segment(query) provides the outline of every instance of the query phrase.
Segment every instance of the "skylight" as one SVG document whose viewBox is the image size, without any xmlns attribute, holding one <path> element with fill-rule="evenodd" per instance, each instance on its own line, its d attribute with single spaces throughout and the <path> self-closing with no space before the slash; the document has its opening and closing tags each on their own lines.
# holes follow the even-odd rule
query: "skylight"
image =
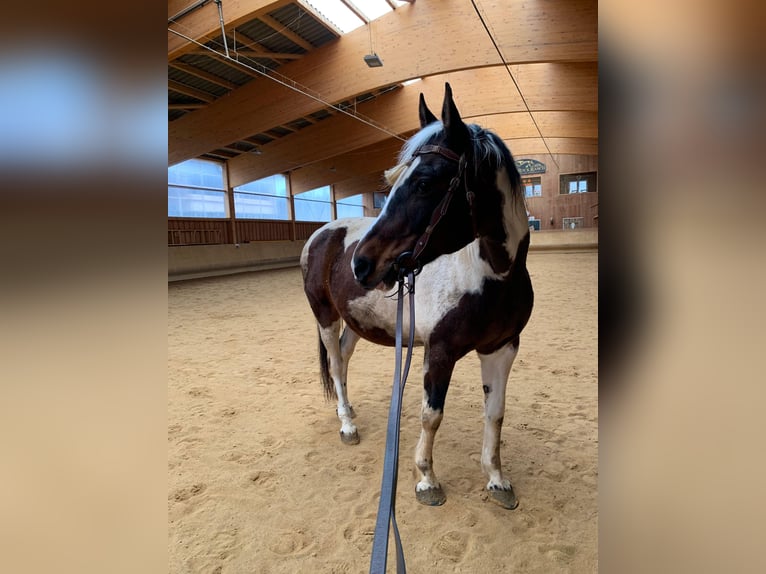
<svg viewBox="0 0 766 574">
<path fill-rule="evenodd" d="M 306 3 L 313 7 L 345 34 L 364 25 L 369 21 L 372 21 L 393 10 L 386 0 L 356 0 L 356 2 L 346 2 L 353 5 L 366 21 L 352 10 L 341 0 L 306 0 Z M 395 2 L 396 5 L 401 5 L 401 2 Z"/>
</svg>

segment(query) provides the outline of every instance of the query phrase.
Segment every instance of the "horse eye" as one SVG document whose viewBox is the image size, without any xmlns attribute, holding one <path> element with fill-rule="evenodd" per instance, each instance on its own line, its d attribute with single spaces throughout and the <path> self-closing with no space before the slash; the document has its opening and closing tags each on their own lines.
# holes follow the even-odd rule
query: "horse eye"
<svg viewBox="0 0 766 574">
<path fill-rule="evenodd" d="M 421 193 L 424 193 L 428 191 L 428 183 L 430 183 L 426 180 L 420 180 L 417 185 L 417 191 Z"/>
</svg>

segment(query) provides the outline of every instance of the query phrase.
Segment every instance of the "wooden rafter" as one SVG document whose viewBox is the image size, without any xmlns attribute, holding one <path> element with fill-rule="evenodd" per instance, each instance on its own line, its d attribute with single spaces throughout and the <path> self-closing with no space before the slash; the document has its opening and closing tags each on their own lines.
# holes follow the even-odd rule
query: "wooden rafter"
<svg viewBox="0 0 766 574">
<path fill-rule="evenodd" d="M 348 8 L 365 24 L 369 24 L 369 19 L 359 9 L 354 3 L 349 0 L 341 0 L 342 3 Z"/>
<path fill-rule="evenodd" d="M 217 53 L 211 52 L 206 52 L 205 56 L 206 55 L 211 57 L 251 77 L 256 78 L 261 75 L 245 66 L 225 57 L 225 55 L 221 55 Z"/>
<path fill-rule="evenodd" d="M 249 48 L 241 49 L 238 48 L 236 51 L 239 55 L 254 58 L 265 58 L 275 60 L 296 60 L 302 58 L 303 54 L 283 53 L 276 53 L 265 50 L 254 50 Z M 189 54 L 194 55 L 198 55 L 214 57 L 217 52 L 213 52 L 203 48 L 190 51 Z M 230 52 L 234 52 L 232 45 L 230 43 Z"/>
<path fill-rule="evenodd" d="M 206 106 L 204 104 L 168 104 L 168 110 L 187 110 L 200 109 Z"/>
<path fill-rule="evenodd" d="M 186 73 L 215 84 L 228 89 L 235 89 L 240 86 L 236 84 L 220 77 L 190 65 L 175 61 L 168 64 L 172 67 Z"/>
<path fill-rule="evenodd" d="M 241 50 L 237 48 L 238 53 L 253 57 L 268 58 L 278 61 L 285 60 L 294 60 L 302 58 L 304 54 L 284 53 L 276 53 L 270 50 L 261 44 L 240 31 L 232 29 L 236 36 L 236 44 L 232 40 L 231 47 L 241 44 L 245 45 L 246 50 Z M 251 55 L 247 53 L 247 50 L 251 50 L 254 53 Z"/>
<path fill-rule="evenodd" d="M 269 15 L 264 14 L 259 16 L 258 19 L 268 26 L 287 38 L 294 43 L 308 51 L 314 50 L 314 46 L 279 22 Z"/>
<path fill-rule="evenodd" d="M 368 30 L 358 29 L 343 36 L 342 41 L 329 43 L 308 53 L 304 58 L 286 64 L 278 69 L 284 76 L 299 79 L 302 84 L 321 94 L 325 102 L 345 101 L 357 94 L 369 92 L 383 84 L 393 84 L 405 79 L 481 68 L 498 59 L 491 42 L 476 42 L 476 38 L 485 37 L 486 33 L 470 4 L 451 0 L 442 2 L 425 2 L 413 9 L 405 7 L 406 18 L 384 17 L 375 21 L 376 35 L 398 39 L 386 49 L 384 67 L 371 72 L 360 58 L 360 48 L 369 45 Z M 206 108 L 172 122 L 168 130 L 168 162 L 182 161 L 225 143 L 316 112 L 324 106 L 302 95 L 285 93 L 284 87 L 271 82 L 250 82 Z M 511 19 L 502 20 L 505 24 L 495 31 L 506 60 L 513 66 L 523 66 L 521 72 L 540 64 L 566 69 L 597 61 L 597 5 L 594 0 L 572 0 L 572 2 L 552 3 L 550 13 L 543 15 L 530 4 L 521 3 Z M 547 79 L 541 78 L 548 87 L 542 91 L 528 89 L 522 72 L 517 78 L 531 109 L 583 109 L 578 105 L 566 105 Z M 507 70 L 499 66 L 505 77 L 496 96 L 504 102 L 515 89 L 508 87 Z M 499 3 L 484 6 L 490 21 L 500 21 L 504 13 Z M 590 97 L 590 84 L 561 85 L 568 93 L 576 89 L 584 92 L 576 100 Z M 424 34 L 437 21 L 443 24 L 438 34 Z M 464 100 L 476 96 L 476 85 L 460 98 Z M 546 72 L 558 77 L 558 72 L 546 67 Z M 414 50 L 425 58 L 411 58 Z M 432 99 L 441 101 L 441 94 Z"/>
<path fill-rule="evenodd" d="M 216 98 L 212 95 L 206 92 L 193 88 L 172 80 L 168 80 L 168 88 L 179 93 L 183 94 L 208 103 L 213 102 Z"/>
</svg>

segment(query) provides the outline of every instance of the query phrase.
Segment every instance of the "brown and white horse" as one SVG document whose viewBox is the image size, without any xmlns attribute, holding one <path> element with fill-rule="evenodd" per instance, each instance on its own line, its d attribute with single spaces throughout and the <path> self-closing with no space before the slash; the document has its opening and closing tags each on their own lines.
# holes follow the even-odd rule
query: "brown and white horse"
<svg viewBox="0 0 766 574">
<path fill-rule="evenodd" d="M 305 292 L 318 324 L 321 374 L 326 396 L 337 399 L 337 414 L 341 422 L 340 437 L 345 444 L 360 442 L 346 388 L 348 362 L 360 337 L 383 345 L 394 346 L 396 301 L 390 294 L 396 279 L 393 263 L 402 252 L 412 252 L 423 267 L 417 281 L 415 330 L 416 344 L 424 346 L 424 392 L 421 417 L 422 427 L 414 458 L 421 477 L 416 486 L 416 499 L 427 505 L 441 505 L 447 499 L 434 472 L 432 452 L 435 434 L 442 420 L 445 400 L 455 362 L 474 349 L 480 359 L 484 398 L 485 425 L 481 463 L 489 479 L 487 487 L 494 499 L 506 508 L 516 508 L 517 501 L 510 483 L 503 475 L 500 458 L 500 439 L 505 407 L 506 383 L 519 347 L 519 335 L 529 319 L 533 304 L 533 292 L 526 266 L 529 230 L 519 175 L 510 152 L 498 136 L 478 126 L 463 123 L 446 84 L 441 122 L 430 112 L 421 93 L 419 114 L 422 129 L 403 145 L 398 165 L 386 173 L 391 192 L 379 217 L 334 220 L 315 232 L 304 246 L 301 259 Z M 403 333 L 409 332 L 408 310 L 405 304 Z"/>
</svg>

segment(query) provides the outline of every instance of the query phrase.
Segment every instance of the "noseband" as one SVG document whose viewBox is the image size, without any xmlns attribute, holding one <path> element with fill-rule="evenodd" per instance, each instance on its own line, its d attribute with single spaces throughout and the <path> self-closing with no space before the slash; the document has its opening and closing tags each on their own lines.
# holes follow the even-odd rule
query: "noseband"
<svg viewBox="0 0 766 574">
<path fill-rule="evenodd" d="M 448 149 L 443 147 L 432 145 L 425 145 L 418 149 L 413 155 L 414 156 L 429 154 L 437 154 L 449 160 L 458 164 L 458 170 L 455 176 L 451 180 L 446 194 L 434 210 L 430 221 L 425 231 L 416 242 L 414 250 L 410 259 L 416 263 L 429 241 L 432 233 L 435 227 L 446 213 L 455 191 L 460 184 L 461 177 L 465 181 L 466 154 L 460 156 Z M 472 208 L 474 194 L 467 188 L 467 182 L 465 182 L 466 196 L 470 207 Z"/>
</svg>

